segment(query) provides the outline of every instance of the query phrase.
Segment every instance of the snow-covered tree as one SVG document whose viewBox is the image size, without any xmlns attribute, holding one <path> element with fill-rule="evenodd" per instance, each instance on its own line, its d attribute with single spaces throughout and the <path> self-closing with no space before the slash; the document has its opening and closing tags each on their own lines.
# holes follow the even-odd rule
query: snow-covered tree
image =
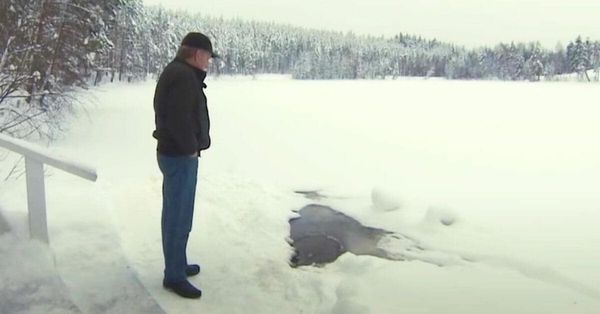
<svg viewBox="0 0 600 314">
<path fill-rule="evenodd" d="M 523 74 L 525 78 L 531 80 L 535 81 L 539 81 L 541 77 L 544 73 L 544 64 L 542 60 L 542 51 L 541 44 L 538 42 L 534 43 L 530 43 L 524 50 L 524 55 L 525 63 L 523 67 Z"/>
<path fill-rule="evenodd" d="M 574 43 L 570 43 L 567 47 L 567 54 L 569 61 L 571 71 L 579 73 L 580 77 L 583 77 L 586 73 L 587 69 L 590 67 L 589 50 L 586 46 L 586 44 L 582 41 L 581 36 L 578 36 Z"/>
</svg>

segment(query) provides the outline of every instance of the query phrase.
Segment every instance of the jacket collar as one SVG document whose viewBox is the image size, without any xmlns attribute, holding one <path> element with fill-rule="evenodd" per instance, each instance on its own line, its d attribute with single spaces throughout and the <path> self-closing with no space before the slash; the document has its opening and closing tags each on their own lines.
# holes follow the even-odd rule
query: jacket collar
<svg viewBox="0 0 600 314">
<path fill-rule="evenodd" d="M 181 58 L 177 57 L 175 57 L 174 62 L 179 62 L 184 64 L 194 70 L 194 72 L 200 83 L 203 84 L 203 87 L 207 87 L 206 86 L 204 83 L 204 81 L 207 75 L 207 72 L 197 68 L 191 65 L 185 60 Z"/>
</svg>

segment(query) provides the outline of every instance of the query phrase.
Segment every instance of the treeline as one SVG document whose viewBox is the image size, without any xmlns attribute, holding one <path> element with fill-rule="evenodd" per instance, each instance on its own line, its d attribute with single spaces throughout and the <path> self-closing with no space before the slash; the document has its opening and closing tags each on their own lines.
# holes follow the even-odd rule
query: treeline
<svg viewBox="0 0 600 314">
<path fill-rule="evenodd" d="M 558 75 L 577 72 L 585 79 L 588 70 L 600 68 L 600 42 L 585 40 L 579 37 L 565 46 L 559 45 L 553 50 L 545 49 L 537 42 L 525 43 L 502 43 L 495 46 L 472 49 L 401 33 L 391 38 L 309 29 L 279 24 L 218 18 L 181 11 L 170 11 L 155 7 L 144 7 L 137 1 L 126 1 L 126 5 L 117 12 L 117 27 L 108 25 L 106 33 L 111 44 L 107 49 L 109 53 L 99 54 L 91 60 L 97 78 L 108 75 L 110 79 L 129 80 L 143 79 L 149 74 L 157 74 L 172 58 L 182 37 L 191 29 L 207 33 L 213 40 L 216 48 L 223 58 L 214 63 L 211 70 L 217 74 L 244 74 L 273 73 L 290 74 L 297 79 L 372 79 L 403 76 L 436 77 L 460 79 L 538 80 L 542 78 L 551 79 Z"/>
<path fill-rule="evenodd" d="M 587 71 L 594 69 L 597 77 L 600 66 L 600 42 L 585 41 L 579 36 L 574 42 L 569 42 L 566 48 L 558 44 L 554 50 L 543 49 L 539 43 L 500 44 L 493 48 L 482 48 L 464 53 L 453 57 L 446 67 L 446 77 L 450 78 L 473 79 L 531 80 L 540 80 L 541 76 L 549 80 L 558 75 L 572 73 L 578 73 L 582 79 L 590 80 Z"/>
</svg>

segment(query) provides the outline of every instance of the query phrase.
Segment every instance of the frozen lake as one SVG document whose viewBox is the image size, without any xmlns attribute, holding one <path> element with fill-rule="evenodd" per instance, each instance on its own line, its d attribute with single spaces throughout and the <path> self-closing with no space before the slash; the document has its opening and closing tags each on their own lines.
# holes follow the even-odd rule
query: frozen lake
<svg viewBox="0 0 600 314">
<path fill-rule="evenodd" d="M 214 313 L 279 313 L 591 313 L 600 311 L 600 227 L 600 123 L 600 85 L 571 83 L 477 82 L 430 80 L 364 81 L 295 81 L 271 77 L 256 79 L 209 78 L 207 91 L 213 147 L 201 157 L 196 216 L 188 250 L 191 261 L 201 262 L 204 273 L 191 280 L 205 290 L 201 302 L 183 302 L 162 289 L 162 260 L 159 229 L 161 180 L 154 154 L 152 98 L 154 83 L 106 86 L 95 92 L 98 104 L 89 106 L 55 148 L 98 166 L 98 185 L 73 187 L 75 180 L 57 173 L 48 180 L 49 204 L 61 204 L 49 212 L 52 237 L 59 252 L 77 239 L 65 235 L 68 225 L 61 222 L 67 214 L 70 221 L 102 218 L 119 235 L 121 247 L 148 290 L 167 312 L 199 310 Z M 323 267 L 291 268 L 287 262 L 292 251 L 284 239 L 289 235 L 288 219 L 295 216 L 292 211 L 311 203 L 334 207 L 365 225 L 401 233 L 419 242 L 427 250 L 426 263 L 418 259 L 405 262 L 348 254 Z M 326 197 L 311 201 L 293 191 L 316 191 Z M 89 202 L 96 212 L 82 214 L 72 203 Z M 383 242 L 400 255 L 407 253 L 404 246 Z M 90 192 L 103 197 L 86 198 Z"/>
</svg>

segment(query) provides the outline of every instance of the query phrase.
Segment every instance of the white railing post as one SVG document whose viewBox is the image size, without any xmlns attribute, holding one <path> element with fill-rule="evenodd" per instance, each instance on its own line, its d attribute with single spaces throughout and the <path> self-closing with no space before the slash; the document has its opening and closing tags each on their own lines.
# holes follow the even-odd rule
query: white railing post
<svg viewBox="0 0 600 314">
<path fill-rule="evenodd" d="M 25 158 L 26 174 L 27 195 L 28 207 L 29 229 L 31 238 L 39 240 L 49 244 L 49 239 L 47 225 L 47 220 L 45 194 L 44 173 L 44 168 L 42 163 L 26 156 Z"/>
<path fill-rule="evenodd" d="M 47 223 L 46 205 L 44 175 L 44 165 L 48 165 L 88 180 L 93 181 L 97 181 L 97 174 L 95 170 L 91 168 L 74 161 L 55 155 L 43 148 L 19 139 L 15 139 L 0 133 L 0 146 L 21 155 L 25 157 L 28 211 L 29 223 L 29 230 L 31 238 L 49 243 L 49 239 Z"/>
</svg>

